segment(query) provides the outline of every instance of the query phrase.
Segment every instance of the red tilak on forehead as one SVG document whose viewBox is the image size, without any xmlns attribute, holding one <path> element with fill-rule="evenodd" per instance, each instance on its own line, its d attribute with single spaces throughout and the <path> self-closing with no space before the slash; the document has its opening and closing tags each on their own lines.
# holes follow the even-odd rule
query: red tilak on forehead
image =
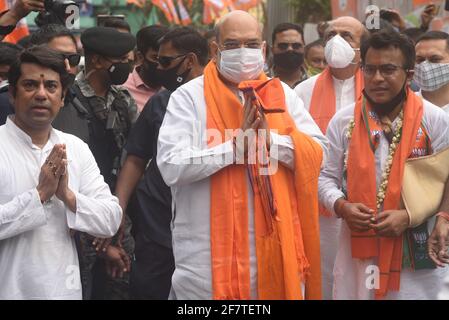
<svg viewBox="0 0 449 320">
<path fill-rule="evenodd" d="M 39 75 L 42 77 L 40 78 L 44 78 L 44 74 Z"/>
</svg>

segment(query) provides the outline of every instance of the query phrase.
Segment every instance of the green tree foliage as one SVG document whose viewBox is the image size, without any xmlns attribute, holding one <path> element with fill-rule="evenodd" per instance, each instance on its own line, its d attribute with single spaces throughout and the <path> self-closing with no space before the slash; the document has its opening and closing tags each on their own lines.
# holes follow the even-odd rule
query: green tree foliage
<svg viewBox="0 0 449 320">
<path fill-rule="evenodd" d="M 292 6 L 295 11 L 295 18 L 296 22 L 303 24 L 307 22 L 317 22 L 325 20 L 330 20 L 332 15 L 331 12 L 331 0 L 283 0 L 289 2 Z"/>
</svg>

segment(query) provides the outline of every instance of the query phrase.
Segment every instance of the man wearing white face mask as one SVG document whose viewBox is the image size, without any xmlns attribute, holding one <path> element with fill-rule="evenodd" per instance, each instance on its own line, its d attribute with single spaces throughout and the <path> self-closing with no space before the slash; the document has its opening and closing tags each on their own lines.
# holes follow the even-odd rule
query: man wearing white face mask
<svg viewBox="0 0 449 320">
<path fill-rule="evenodd" d="M 417 57 L 416 56 L 415 74 L 414 79 L 421 89 L 420 93 L 424 99 L 439 107 L 449 115 L 449 34 L 439 31 L 431 31 L 426 33 L 418 39 L 415 49 Z M 448 253 L 449 235 L 449 216 L 447 213 L 449 210 L 449 184 L 447 184 L 446 189 L 436 222 L 428 243 L 429 256 L 437 266 L 444 267 L 448 265 L 449 261 Z M 440 293 L 439 299 L 448 299 L 449 279 L 447 275 L 446 280 L 445 291 Z"/>
<path fill-rule="evenodd" d="M 317 179 L 320 170 L 322 157 L 327 148 L 326 139 L 305 109 L 294 91 L 277 79 L 269 80 L 263 72 L 265 49 L 259 24 L 251 15 L 242 11 L 233 11 L 222 18 L 216 28 L 217 40 L 212 47 L 213 60 L 205 67 L 204 76 L 197 78 L 182 86 L 172 94 L 159 135 L 157 163 L 165 183 L 172 188 L 173 204 L 172 236 L 175 270 L 172 279 L 171 299 L 321 299 L 318 218 Z M 258 130 L 257 151 L 270 150 L 270 163 L 279 162 L 277 169 L 268 176 L 261 173 L 257 164 L 251 163 L 247 152 L 255 146 L 256 139 L 248 139 L 247 143 L 241 143 L 244 135 Z"/>
<path fill-rule="evenodd" d="M 421 89 L 421 94 L 424 99 L 442 108 L 445 112 L 449 114 L 449 34 L 439 31 L 430 31 L 419 38 L 415 47 L 417 56 L 414 77 L 415 81 Z"/>
<path fill-rule="evenodd" d="M 363 90 L 363 77 L 359 67 L 360 55 L 360 46 L 362 38 L 368 35 L 364 26 L 357 20 L 351 17 L 340 17 L 330 23 L 325 32 L 324 38 L 326 42 L 325 55 L 328 66 L 322 73 L 307 80 L 296 87 L 295 91 L 302 100 L 324 134 L 329 122 L 336 112 L 344 107 L 354 103 Z M 332 299 L 333 269 L 338 242 L 338 236 L 340 221 L 334 217 L 323 206 L 320 210 L 320 225 L 323 298 Z M 328 160 L 332 161 L 332 154 Z"/>
</svg>

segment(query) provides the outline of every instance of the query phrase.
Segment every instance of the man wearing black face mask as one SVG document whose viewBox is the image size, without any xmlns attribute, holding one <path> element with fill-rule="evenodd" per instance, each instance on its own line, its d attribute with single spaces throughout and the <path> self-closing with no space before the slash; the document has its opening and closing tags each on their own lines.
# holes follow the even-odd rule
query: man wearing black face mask
<svg viewBox="0 0 449 320">
<path fill-rule="evenodd" d="M 128 78 L 130 71 L 127 54 L 135 47 L 135 39 L 130 33 L 122 33 L 112 28 L 100 27 L 87 29 L 81 36 L 81 41 L 83 45 L 85 54 L 85 70 L 77 76 L 75 83 L 71 88 L 74 96 L 70 104 L 66 105 L 64 109 L 77 111 L 72 112 L 70 132 L 84 140 L 91 150 L 98 164 L 101 174 L 114 194 L 117 176 L 120 169 L 123 150 L 130 129 L 137 116 L 137 106 L 127 89 L 121 86 Z M 96 239 L 86 234 L 80 234 L 81 275 L 84 299 L 128 299 L 128 275 L 130 260 L 134 245 L 133 241 L 129 234 L 130 223 L 123 219 L 118 234 L 111 240 Z M 107 256 L 112 258 L 104 260 L 97 259 L 97 255 L 103 257 Z M 125 272 L 124 279 L 114 279 L 116 275 L 122 277 Z M 66 131 L 65 126 L 59 126 L 59 130 Z M 118 265 L 122 266 L 120 270 L 116 270 Z M 105 267 L 108 272 L 107 278 Z"/>
<path fill-rule="evenodd" d="M 159 72 L 157 70 L 157 58 L 159 47 L 158 41 L 170 30 L 164 26 L 157 26 L 155 25 L 142 28 L 136 35 L 137 47 L 137 66 L 131 74 L 124 85 L 130 92 L 137 103 L 138 113 L 140 113 L 147 102 L 153 95 L 160 91 L 161 87 Z"/>
<path fill-rule="evenodd" d="M 288 84 L 291 88 L 295 88 L 298 84 L 307 79 L 307 73 L 303 65 L 304 63 L 304 48 L 303 31 L 300 25 L 289 23 L 284 23 L 277 25 L 273 32 L 272 39 L 273 46 L 272 50 L 273 54 L 273 75 L 280 78 L 280 80 Z"/>
<path fill-rule="evenodd" d="M 136 219 L 135 227 L 136 244 L 135 259 L 132 266 L 130 283 L 132 299 L 164 299 L 168 298 L 174 266 L 170 228 L 171 214 L 171 195 L 170 188 L 165 184 L 155 161 L 159 129 L 163 121 L 172 91 L 163 90 L 151 98 L 146 105 L 131 131 L 126 147 L 127 156 L 117 183 L 116 194 L 123 209 Z M 171 31 L 162 38 L 159 53 L 159 59 L 167 67 L 159 70 L 159 74 L 164 74 L 163 80 L 164 87 L 174 90 L 183 84 L 202 75 L 204 66 L 208 63 L 208 50 L 207 41 L 197 32 L 189 28 L 179 28 Z M 127 206 L 135 187 L 136 203 L 135 207 Z M 147 162 L 153 159 L 148 166 Z"/>
</svg>

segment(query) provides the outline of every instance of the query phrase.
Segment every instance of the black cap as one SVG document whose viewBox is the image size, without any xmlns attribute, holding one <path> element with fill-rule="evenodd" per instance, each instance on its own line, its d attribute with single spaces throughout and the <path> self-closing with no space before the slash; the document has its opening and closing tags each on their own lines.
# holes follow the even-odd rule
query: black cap
<svg viewBox="0 0 449 320">
<path fill-rule="evenodd" d="M 81 34 L 81 41 L 85 50 L 107 57 L 119 57 L 123 56 L 134 49 L 136 42 L 135 38 L 132 34 L 120 32 L 114 28 L 104 27 L 94 27 L 88 29 Z"/>
</svg>

